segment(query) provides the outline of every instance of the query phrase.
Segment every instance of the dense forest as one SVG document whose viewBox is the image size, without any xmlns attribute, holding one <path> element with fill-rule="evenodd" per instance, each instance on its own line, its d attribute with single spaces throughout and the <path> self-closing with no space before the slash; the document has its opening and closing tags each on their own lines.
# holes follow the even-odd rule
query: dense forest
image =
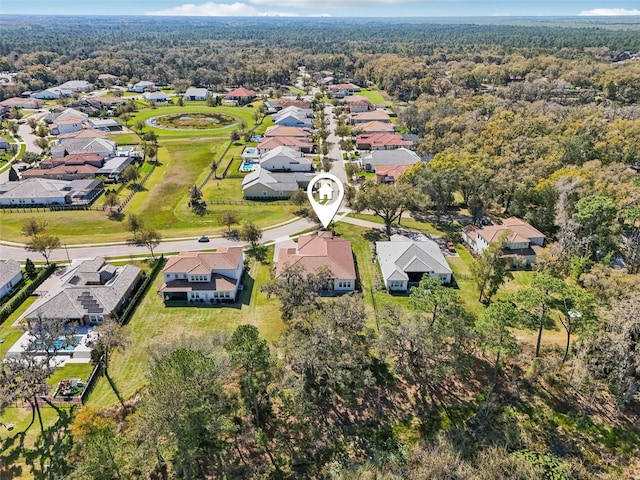
<svg viewBox="0 0 640 480">
<path fill-rule="evenodd" d="M 233 332 L 202 339 L 182 338 L 153 353 L 146 390 L 108 410 L 82 409 L 67 431 L 57 433 L 55 460 L 45 473 L 60 478 L 288 478 L 615 479 L 638 478 L 640 379 L 640 178 L 635 170 L 640 156 L 640 25 L 631 23 L 568 21 L 454 24 L 449 22 L 306 19 L 4 18 L 0 18 L 0 70 L 16 72 L 15 84 L 0 89 L 3 98 L 77 78 L 95 81 L 100 73 L 117 74 L 125 83 L 147 78 L 180 89 L 194 84 L 218 90 L 235 85 L 270 89 L 289 84 L 303 64 L 311 74 L 330 69 L 337 78 L 382 91 L 393 104 L 401 131 L 419 135 L 418 152 L 434 158 L 409 170 L 390 194 L 382 187 L 361 188 L 353 202 L 364 210 L 377 202 L 446 222 L 454 209 L 465 209 L 476 224 L 486 216 L 520 215 L 553 240 L 528 284 L 508 295 L 494 296 L 509 274 L 492 252 L 478 259 L 468 277 L 486 278 L 477 311 L 469 311 L 454 289 L 424 280 L 401 307 L 384 306 L 373 322 L 360 294 L 333 299 L 320 298 L 323 272 L 307 277 L 292 269 L 289 283 L 269 282 L 264 291 L 278 299 L 285 327 L 280 341 L 270 346 L 255 327 L 243 324 Z M 558 345 L 540 349 L 540 337 L 555 324 L 563 339 Z M 115 329 L 106 349 L 127 348 Z M 537 348 L 520 340 L 525 331 L 538 336 Z"/>
</svg>

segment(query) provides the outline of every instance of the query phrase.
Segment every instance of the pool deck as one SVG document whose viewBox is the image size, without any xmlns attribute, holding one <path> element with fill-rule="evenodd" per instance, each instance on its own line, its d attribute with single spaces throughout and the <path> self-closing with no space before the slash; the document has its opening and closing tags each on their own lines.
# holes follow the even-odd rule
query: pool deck
<svg viewBox="0 0 640 480">
<path fill-rule="evenodd" d="M 91 349 L 87 344 L 94 339 L 95 335 L 92 327 L 79 327 L 72 335 L 81 337 L 79 343 L 75 346 L 73 350 L 59 350 L 53 360 L 58 367 L 67 363 L 89 363 L 91 360 Z M 25 332 L 6 353 L 6 358 L 18 358 L 22 355 L 27 352 L 29 345 L 33 342 L 34 338 L 29 332 Z M 44 357 L 36 352 L 32 353 L 37 357 Z"/>
</svg>

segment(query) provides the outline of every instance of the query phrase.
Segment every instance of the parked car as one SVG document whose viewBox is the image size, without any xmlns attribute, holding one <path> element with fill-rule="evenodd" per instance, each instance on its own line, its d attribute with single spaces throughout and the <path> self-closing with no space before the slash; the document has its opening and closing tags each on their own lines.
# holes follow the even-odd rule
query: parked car
<svg viewBox="0 0 640 480">
<path fill-rule="evenodd" d="M 448 241 L 446 245 L 449 252 L 455 253 L 456 251 L 455 247 L 453 243 L 453 242 Z"/>
<path fill-rule="evenodd" d="M 203 243 L 209 242 L 210 240 L 208 236 L 202 235 L 204 236 L 202 236 L 198 238 L 198 242 Z"/>
</svg>

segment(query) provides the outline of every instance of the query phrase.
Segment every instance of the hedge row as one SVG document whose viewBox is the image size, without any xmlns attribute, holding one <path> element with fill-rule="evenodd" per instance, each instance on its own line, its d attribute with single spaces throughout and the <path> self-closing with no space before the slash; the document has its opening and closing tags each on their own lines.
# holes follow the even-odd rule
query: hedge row
<svg viewBox="0 0 640 480">
<path fill-rule="evenodd" d="M 15 295 L 4 305 L 0 311 L 0 323 L 4 322 L 33 292 L 37 287 L 41 285 L 44 281 L 56 268 L 56 264 L 50 264 L 40 270 L 35 278 L 31 281 L 27 280 L 25 284 L 16 295 Z"/>
<path fill-rule="evenodd" d="M 166 260 L 163 255 L 155 260 L 155 262 L 149 275 L 148 275 L 143 279 L 142 283 L 120 317 L 119 321 L 121 325 L 125 325 L 129 320 L 146 291 L 148 290 L 149 286 L 154 280 L 158 273 L 163 267 L 166 262 Z"/>
</svg>

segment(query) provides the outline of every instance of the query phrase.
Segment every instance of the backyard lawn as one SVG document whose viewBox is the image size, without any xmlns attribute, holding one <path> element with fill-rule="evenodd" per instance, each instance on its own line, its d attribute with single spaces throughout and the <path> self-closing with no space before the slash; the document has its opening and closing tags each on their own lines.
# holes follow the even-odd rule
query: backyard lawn
<svg viewBox="0 0 640 480">
<path fill-rule="evenodd" d="M 354 94 L 360 96 L 370 99 L 368 100 L 374 105 L 391 105 L 390 101 L 385 99 L 381 91 L 377 90 L 372 90 L 362 89 Z"/>
<path fill-rule="evenodd" d="M 250 323 L 258 327 L 262 336 L 272 343 L 278 339 L 283 327 L 279 314 L 279 304 L 275 298 L 267 299 L 265 294 L 260 291 L 260 287 L 271 278 L 271 265 L 265 265 L 252 261 L 250 270 L 244 281 L 244 288 L 237 303 L 215 306 L 181 306 L 165 307 L 161 297 L 156 293 L 162 282 L 161 274 L 156 280 L 156 284 L 150 288 L 125 329 L 131 343 L 124 351 L 113 353 L 108 372 L 124 399 L 133 395 L 146 384 L 146 377 L 153 353 L 161 352 L 165 348 L 174 348 L 183 343 L 203 341 L 216 332 L 224 332 L 231 333 L 240 324 Z M 90 404 L 100 407 L 104 407 L 117 403 L 117 398 L 106 379 L 102 377 L 98 381 L 89 399 Z M 272 258 L 271 248 L 266 258 Z"/>
<path fill-rule="evenodd" d="M 393 223 L 393 228 L 404 228 L 424 233 L 441 236 L 445 236 L 448 231 L 459 228 L 459 224 L 455 222 L 448 222 L 434 223 L 418 220 L 412 217 L 407 214 L 403 214 L 399 226 L 397 221 Z M 351 212 L 348 216 L 355 218 L 385 225 L 382 219 L 376 215 Z"/>
</svg>

